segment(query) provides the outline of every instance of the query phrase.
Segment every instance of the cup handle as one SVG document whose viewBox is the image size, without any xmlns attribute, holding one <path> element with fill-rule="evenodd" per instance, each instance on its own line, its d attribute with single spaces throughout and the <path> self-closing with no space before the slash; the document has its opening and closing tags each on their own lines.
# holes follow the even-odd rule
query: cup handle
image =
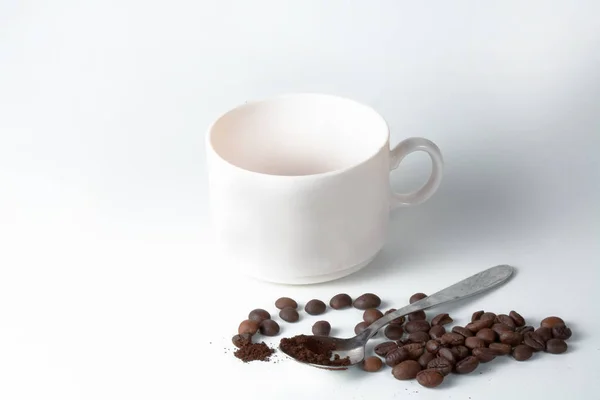
<svg viewBox="0 0 600 400">
<path fill-rule="evenodd" d="M 394 209 L 400 207 L 415 205 L 422 203 L 428 199 L 435 193 L 441 182 L 443 170 L 443 159 L 439 147 L 427 139 L 416 137 L 403 140 L 390 151 L 390 171 L 396 169 L 404 158 L 409 154 L 416 151 L 423 151 L 429 154 L 432 162 L 432 169 L 431 174 L 427 182 L 419 189 L 413 192 L 405 194 L 395 193 L 391 193 L 390 209 Z"/>
</svg>

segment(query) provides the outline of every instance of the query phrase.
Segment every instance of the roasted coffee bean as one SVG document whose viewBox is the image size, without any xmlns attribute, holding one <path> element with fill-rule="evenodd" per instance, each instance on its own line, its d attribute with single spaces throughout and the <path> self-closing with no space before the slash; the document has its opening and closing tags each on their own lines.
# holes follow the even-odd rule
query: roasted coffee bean
<svg viewBox="0 0 600 400">
<path fill-rule="evenodd" d="M 260 323 L 264 320 L 270 319 L 271 318 L 270 313 L 263 309 L 254 309 L 249 313 L 248 318 L 250 320 L 256 321 L 256 322 Z"/>
<path fill-rule="evenodd" d="M 473 313 L 471 318 L 471 322 L 473 322 L 480 319 L 484 312 L 483 310 L 480 310 Z"/>
<path fill-rule="evenodd" d="M 299 315 L 295 308 L 289 307 L 287 307 L 282 309 L 279 313 L 280 318 L 285 321 L 288 322 L 297 322 L 299 319 Z"/>
<path fill-rule="evenodd" d="M 412 304 L 426 297 L 427 297 L 427 295 L 423 293 L 414 293 L 409 299 L 409 303 Z"/>
<path fill-rule="evenodd" d="M 543 339 L 537 334 L 534 332 L 529 332 L 524 335 L 523 343 L 527 345 L 533 349 L 535 351 L 543 351 L 545 348 L 545 343 Z"/>
<path fill-rule="evenodd" d="M 338 310 L 350 307 L 352 304 L 352 299 L 348 294 L 344 293 L 340 293 L 332 297 L 329 303 L 331 308 Z"/>
<path fill-rule="evenodd" d="M 409 357 L 408 350 L 402 347 L 400 347 L 387 353 L 385 357 L 385 361 L 386 365 L 392 367 L 400 363 L 409 359 Z"/>
<path fill-rule="evenodd" d="M 372 308 L 364 311 L 363 316 L 363 320 L 369 324 L 371 324 L 380 318 L 383 317 L 383 313 L 377 309 Z"/>
<path fill-rule="evenodd" d="M 394 377 L 399 380 L 408 380 L 416 378 L 417 374 L 421 371 L 422 367 L 417 361 L 413 360 L 406 360 L 393 367 L 392 372 Z"/>
<path fill-rule="evenodd" d="M 517 327 L 521 327 L 525 325 L 525 320 L 520 314 L 513 310 L 511 311 L 510 311 L 509 315 L 513 320 L 515 324 Z"/>
<path fill-rule="evenodd" d="M 460 345 L 464 344 L 465 338 L 463 335 L 456 333 L 452 332 L 448 332 L 442 336 L 440 340 L 443 345 L 449 345 L 453 346 Z"/>
<path fill-rule="evenodd" d="M 443 326 L 437 325 L 435 326 L 434 326 L 430 329 L 429 334 L 433 339 L 438 339 L 442 337 L 446 332 L 446 330 Z"/>
<path fill-rule="evenodd" d="M 495 351 L 489 348 L 477 348 L 473 349 L 472 354 L 478 358 L 481 363 L 485 363 L 489 362 L 493 360 L 497 354 Z"/>
<path fill-rule="evenodd" d="M 520 344 L 523 340 L 523 336 L 519 333 L 510 331 L 504 331 L 506 332 L 501 332 L 499 336 L 500 342 L 503 343 L 508 344 L 512 346 L 516 346 Z"/>
<path fill-rule="evenodd" d="M 479 363 L 480 362 L 478 358 L 474 356 L 469 356 L 458 362 L 457 363 L 455 367 L 455 371 L 459 374 L 467 374 L 472 372 L 478 367 Z"/>
<path fill-rule="evenodd" d="M 515 347 L 512 352 L 513 358 L 518 361 L 525 361 L 532 357 L 533 352 L 532 348 L 526 345 L 522 344 Z"/>
<path fill-rule="evenodd" d="M 437 357 L 433 354 L 427 351 L 425 351 L 418 360 L 418 361 L 422 368 L 427 368 L 428 363 Z"/>
<path fill-rule="evenodd" d="M 452 328 L 452 332 L 457 333 L 465 337 L 469 337 L 473 336 L 473 333 L 469 330 L 463 327 L 459 326 L 455 326 Z"/>
<path fill-rule="evenodd" d="M 497 355 L 507 355 L 511 353 L 512 347 L 511 345 L 502 343 L 491 343 L 488 348 L 493 351 Z"/>
<path fill-rule="evenodd" d="M 466 328 L 472 332 L 475 333 L 482 329 L 486 328 L 490 328 L 493 325 L 494 321 L 493 319 L 480 319 L 475 321 L 468 324 L 467 324 Z"/>
<path fill-rule="evenodd" d="M 280 297 L 275 303 L 276 308 L 280 309 L 281 310 L 285 308 L 290 308 L 297 309 L 298 305 L 296 301 L 290 298 L 286 297 Z"/>
<path fill-rule="evenodd" d="M 545 327 L 541 327 L 537 329 L 536 328 L 535 333 L 545 342 L 546 342 L 551 339 L 552 339 L 552 332 L 550 328 Z"/>
<path fill-rule="evenodd" d="M 496 314 L 492 312 L 486 312 L 482 314 L 480 318 L 482 320 L 490 320 L 490 318 L 493 322 L 496 318 Z"/>
<path fill-rule="evenodd" d="M 443 313 L 436 316 L 432 319 L 431 324 L 432 326 L 449 324 L 449 323 L 453 322 L 453 319 L 447 313 Z"/>
<path fill-rule="evenodd" d="M 404 332 L 402 325 L 394 324 L 390 324 L 388 325 L 387 325 L 384 331 L 384 335 L 389 339 L 393 340 L 397 340 L 401 338 Z"/>
<path fill-rule="evenodd" d="M 416 377 L 418 383 L 425 387 L 429 388 L 433 388 L 439 386 L 443 382 L 444 376 L 436 369 L 427 369 L 419 372 Z"/>
<path fill-rule="evenodd" d="M 549 340 L 546 343 L 546 352 L 553 354 L 559 354 L 563 353 L 567 350 L 568 346 L 566 342 L 563 340 L 554 338 Z"/>
<path fill-rule="evenodd" d="M 423 353 L 425 351 L 425 347 L 423 343 L 411 343 L 403 346 L 403 348 L 407 350 L 409 359 L 413 360 L 417 360 Z"/>
<path fill-rule="evenodd" d="M 426 314 L 424 311 L 419 311 L 411 313 L 408 316 L 408 320 L 411 321 L 421 320 L 425 320 L 427 319 Z"/>
<path fill-rule="evenodd" d="M 280 327 L 278 323 L 270 319 L 264 319 L 260 324 L 259 329 L 261 334 L 265 336 L 276 336 L 280 331 Z"/>
<path fill-rule="evenodd" d="M 467 347 L 463 345 L 458 345 L 460 346 L 456 346 L 451 349 L 454 353 L 457 358 L 457 360 L 461 360 L 467 357 L 471 354 L 471 351 Z"/>
<path fill-rule="evenodd" d="M 238 328 L 238 334 L 242 334 L 247 333 L 251 335 L 253 335 L 258 331 L 259 327 L 259 323 L 255 321 L 251 320 L 245 320 L 240 323 L 240 324 Z"/>
<path fill-rule="evenodd" d="M 565 340 L 569 339 L 572 335 L 572 330 L 563 324 L 557 324 L 552 328 L 552 332 L 553 338 L 558 339 Z"/>
<path fill-rule="evenodd" d="M 486 345 L 488 345 L 493 342 L 497 339 L 497 334 L 492 329 L 488 328 L 485 328 L 477 332 L 476 337 L 484 341 Z"/>
<path fill-rule="evenodd" d="M 325 312 L 326 308 L 326 306 L 324 302 L 320 300 L 316 299 L 312 299 L 306 303 L 305 308 L 304 308 L 307 313 L 311 315 L 319 315 Z"/>
<path fill-rule="evenodd" d="M 565 322 L 560 318 L 555 316 L 551 316 L 546 318 L 542 320 L 540 326 L 543 327 L 551 329 L 556 325 L 560 324 L 565 325 Z"/>
<path fill-rule="evenodd" d="M 450 363 L 455 364 L 457 360 L 457 355 L 453 352 L 452 352 L 450 348 L 443 347 L 438 350 L 438 357 L 442 357 L 450 362 Z"/>
<path fill-rule="evenodd" d="M 426 342 L 430 340 L 430 336 L 427 332 L 417 331 L 419 332 L 414 332 L 408 335 L 408 342 L 415 343 L 422 343 Z"/>
<path fill-rule="evenodd" d="M 508 326 L 514 331 L 516 327 L 515 321 L 508 315 L 504 314 L 498 314 L 496 318 L 496 323 L 499 323 L 504 324 Z"/>
<path fill-rule="evenodd" d="M 441 374 L 445 376 L 451 373 L 453 366 L 453 364 L 444 358 L 442 357 L 438 357 L 430 361 L 427 365 L 427 369 L 434 369 L 441 373 Z"/>
<path fill-rule="evenodd" d="M 533 332 L 535 329 L 531 326 L 520 326 L 522 327 L 518 327 L 515 331 L 520 333 L 523 335 L 524 335 L 529 332 Z"/>
<path fill-rule="evenodd" d="M 365 310 L 371 308 L 378 308 L 381 304 L 381 299 L 377 295 L 370 293 L 365 293 L 354 300 L 354 307 L 361 310 Z"/>
<path fill-rule="evenodd" d="M 425 320 L 414 320 L 406 323 L 404 327 L 405 331 L 410 334 L 411 333 L 419 331 L 428 332 L 431 328 L 429 323 Z"/>
<path fill-rule="evenodd" d="M 486 347 L 486 342 L 482 339 L 478 337 L 469 337 L 465 339 L 465 346 L 470 349 L 472 350 L 476 348 L 481 348 Z"/>
<path fill-rule="evenodd" d="M 400 325 L 404 324 L 405 320 L 405 318 L 404 316 L 400 316 L 400 317 L 394 319 L 389 323 L 394 324 L 400 324 Z M 388 310 L 383 314 L 385 315 L 389 314 L 398 310 L 395 309 L 393 308 Z"/>
<path fill-rule="evenodd" d="M 393 341 L 388 341 L 379 344 L 375 346 L 374 351 L 378 356 L 385 357 L 389 352 L 398 348 L 398 345 Z"/>
<path fill-rule="evenodd" d="M 242 334 L 238 334 L 232 337 L 232 342 L 236 347 L 240 348 L 245 346 L 251 343 L 253 341 L 251 340 L 252 336 L 248 333 L 244 333 Z"/>
<path fill-rule="evenodd" d="M 312 327 L 312 331 L 313 335 L 320 336 L 329 336 L 329 335 L 331 331 L 331 326 L 329 322 L 324 320 L 322 321 L 317 321 Z"/>
<path fill-rule="evenodd" d="M 363 321 L 357 324 L 354 329 L 355 334 L 357 335 L 363 332 L 369 325 L 369 324 Z"/>
<path fill-rule="evenodd" d="M 504 332 L 512 332 L 515 330 L 514 329 L 505 324 L 501 323 L 496 323 L 490 328 L 494 331 L 500 336 L 501 333 Z"/>
<path fill-rule="evenodd" d="M 382 360 L 378 357 L 376 356 L 372 356 L 364 359 L 361 365 L 363 370 L 367 371 L 368 372 L 376 372 L 380 370 L 382 368 L 383 364 Z"/>
<path fill-rule="evenodd" d="M 438 341 L 434 340 L 429 340 L 426 344 L 426 350 L 431 353 L 433 354 L 437 354 L 438 350 L 440 349 L 441 345 Z"/>
</svg>

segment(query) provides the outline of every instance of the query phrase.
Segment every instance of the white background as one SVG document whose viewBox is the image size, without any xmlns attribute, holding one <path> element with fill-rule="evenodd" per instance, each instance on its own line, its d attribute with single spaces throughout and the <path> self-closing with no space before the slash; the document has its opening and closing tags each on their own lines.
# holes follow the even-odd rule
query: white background
<svg viewBox="0 0 600 400">
<path fill-rule="evenodd" d="M 232 393 L 240 398 L 345 399 L 401 398 L 494 399 L 506 398 L 593 399 L 600 388 L 597 358 L 600 354 L 599 290 L 600 74 L 600 3 L 593 1 L 440 1 L 436 2 L 356 1 L 19 1 L 0 0 L 0 399 L 209 399 Z M 370 268 L 333 283 L 304 287 L 286 287 L 254 282 L 228 273 L 211 251 L 203 136 L 208 124 L 220 113 L 248 100 L 292 91 L 319 91 L 351 97 L 376 107 L 391 124 L 393 144 L 408 136 L 425 136 L 440 145 L 446 161 L 445 178 L 437 194 L 426 205 L 394 212 L 388 245 Z M 389 368 L 371 376 L 359 370 L 337 373 L 308 368 L 291 361 L 243 364 L 230 354 L 230 338 L 250 308 L 263 307 L 274 313 L 273 300 L 284 294 L 304 302 L 314 297 L 326 300 L 342 290 L 356 296 L 368 290 L 380 294 L 387 306 L 403 306 L 414 291 L 433 292 L 492 265 L 515 264 L 519 273 L 510 283 L 490 294 L 443 308 L 463 325 L 477 308 L 506 313 L 515 308 L 534 323 L 551 314 L 563 316 L 575 331 L 567 355 L 538 354 L 526 364 L 505 358 L 482 366 L 470 376 L 451 376 L 435 391 L 392 379 Z M 397 190 L 418 187 L 430 171 L 426 155 L 413 155 L 390 177 Z M 336 327 L 335 334 L 349 336 L 361 313 L 329 310 L 324 316 Z M 283 334 L 307 333 L 315 319 L 304 314 L 301 323 L 283 325 Z"/>
</svg>

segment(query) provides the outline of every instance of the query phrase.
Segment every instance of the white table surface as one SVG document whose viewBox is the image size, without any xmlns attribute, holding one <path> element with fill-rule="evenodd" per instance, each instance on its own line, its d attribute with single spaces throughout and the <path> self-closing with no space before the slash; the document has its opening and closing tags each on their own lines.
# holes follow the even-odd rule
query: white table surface
<svg viewBox="0 0 600 400">
<path fill-rule="evenodd" d="M 212 399 L 229 394 L 246 399 L 351 399 L 420 398 L 425 399 L 596 398 L 600 383 L 596 359 L 600 356 L 599 269 L 600 99 L 600 3 L 592 1 L 412 2 L 380 1 L 186 1 L 160 2 L 127 0 L 94 2 L 61 1 L 0 2 L 0 399 Z M 214 116 L 247 100 L 293 91 L 319 91 L 352 97 L 376 107 L 391 124 L 393 144 L 406 136 L 426 136 L 442 147 L 446 162 L 445 178 L 438 193 L 427 204 L 393 213 L 388 246 L 369 268 L 339 281 L 314 286 L 287 287 L 255 282 L 230 273 L 211 250 L 203 135 Z M 393 379 L 388 368 L 374 375 L 355 370 L 337 373 L 308 368 L 278 356 L 280 363 L 242 363 L 231 355 L 230 337 L 250 309 L 260 306 L 274 312 L 273 300 L 285 294 L 304 302 L 314 297 L 326 300 L 342 290 L 354 296 L 370 291 L 380 294 L 387 306 L 403 306 L 414 291 L 432 292 L 487 267 L 504 263 L 515 265 L 519 273 L 509 284 L 490 294 L 444 308 L 462 325 L 477 308 L 506 313 L 514 308 L 537 324 L 545 315 L 561 315 L 575 331 L 567 355 L 538 354 L 525 364 L 507 359 L 483 365 L 471 376 L 450 376 L 437 391 Z M 391 178 L 395 189 L 416 188 L 429 173 L 428 157 L 415 154 Z M 349 335 L 361 316 L 357 310 L 329 311 L 324 316 L 340 335 Z M 299 324 L 283 324 L 282 336 L 308 332 L 316 318 L 304 314 Z"/>
</svg>

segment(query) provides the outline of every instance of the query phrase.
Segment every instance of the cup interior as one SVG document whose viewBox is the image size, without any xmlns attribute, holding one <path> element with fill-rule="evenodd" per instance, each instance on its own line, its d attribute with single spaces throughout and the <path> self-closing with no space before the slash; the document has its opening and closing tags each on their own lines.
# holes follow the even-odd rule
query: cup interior
<svg viewBox="0 0 600 400">
<path fill-rule="evenodd" d="M 388 142 L 389 132 L 385 120 L 370 107 L 349 99 L 329 95 L 315 94 L 296 94 L 277 97 L 245 104 L 222 115 L 212 126 L 209 131 L 209 144 L 219 157 L 233 165 L 253 172 L 272 175 L 298 176 L 320 174 L 349 168 L 369 159 L 379 152 Z"/>
</svg>

